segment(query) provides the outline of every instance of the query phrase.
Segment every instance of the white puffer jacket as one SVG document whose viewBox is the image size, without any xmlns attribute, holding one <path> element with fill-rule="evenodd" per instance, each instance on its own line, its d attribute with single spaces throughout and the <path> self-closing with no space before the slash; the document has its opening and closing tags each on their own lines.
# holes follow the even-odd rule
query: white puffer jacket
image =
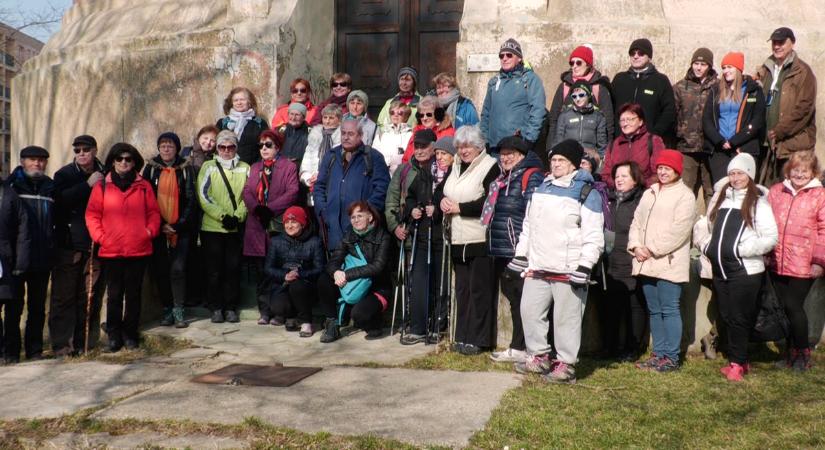
<svg viewBox="0 0 825 450">
<path fill-rule="evenodd" d="M 390 125 L 383 127 L 380 135 L 375 139 L 373 147 L 382 154 L 391 174 L 401 165 L 404 152 L 413 134 L 412 129 L 407 123 L 402 123 L 398 125 Z"/>
<path fill-rule="evenodd" d="M 310 131 L 308 137 L 306 150 L 299 169 L 299 173 L 301 182 L 308 186 L 310 185 L 309 181 L 313 176 L 318 174 L 319 170 L 319 165 L 322 158 L 320 154 L 320 148 L 323 141 L 323 125 L 315 125 Z M 341 144 L 340 127 L 338 127 L 333 133 L 331 137 L 332 145 L 331 149 Z"/>
</svg>

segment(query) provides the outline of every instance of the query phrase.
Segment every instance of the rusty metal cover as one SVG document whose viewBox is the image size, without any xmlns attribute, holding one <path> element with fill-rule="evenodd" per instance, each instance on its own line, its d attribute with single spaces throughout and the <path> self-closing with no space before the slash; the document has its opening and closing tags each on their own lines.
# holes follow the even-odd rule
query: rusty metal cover
<svg viewBox="0 0 825 450">
<path fill-rule="evenodd" d="M 323 369 L 316 367 L 286 367 L 282 365 L 266 366 L 243 364 L 232 364 L 209 373 L 198 376 L 192 379 L 193 382 L 211 384 L 223 384 L 256 386 L 287 387 L 293 385 L 301 380 L 318 372 Z"/>
</svg>

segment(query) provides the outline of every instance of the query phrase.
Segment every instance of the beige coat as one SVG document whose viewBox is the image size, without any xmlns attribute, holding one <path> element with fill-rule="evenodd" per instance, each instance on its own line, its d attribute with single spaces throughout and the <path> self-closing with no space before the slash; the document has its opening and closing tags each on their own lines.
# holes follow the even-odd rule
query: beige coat
<svg viewBox="0 0 825 450">
<path fill-rule="evenodd" d="M 658 182 L 645 191 L 635 212 L 629 233 L 628 250 L 631 254 L 636 247 L 645 246 L 651 251 L 652 257 L 643 262 L 633 259 L 633 276 L 639 275 L 662 279 L 676 283 L 688 282 L 690 262 L 689 252 L 691 231 L 695 221 L 695 198 L 690 188 L 680 181 L 663 189 Z"/>
<path fill-rule="evenodd" d="M 487 154 L 486 151 L 482 151 L 472 162 L 466 170 L 459 175 L 461 162 L 460 158 L 455 158 L 452 170 L 444 184 L 444 195 L 454 201 L 460 203 L 472 202 L 484 196 L 485 188 L 483 181 L 492 167 L 497 163 L 496 159 Z M 486 242 L 486 227 L 482 225 L 479 217 L 465 217 L 454 213 L 451 217 L 451 244 L 458 245 Z"/>
</svg>

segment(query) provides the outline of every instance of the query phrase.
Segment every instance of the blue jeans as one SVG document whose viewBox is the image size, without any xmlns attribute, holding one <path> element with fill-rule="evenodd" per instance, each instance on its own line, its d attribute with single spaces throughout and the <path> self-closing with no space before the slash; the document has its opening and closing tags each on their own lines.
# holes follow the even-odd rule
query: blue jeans
<svg viewBox="0 0 825 450">
<path fill-rule="evenodd" d="M 650 320 L 650 330 L 653 342 L 653 353 L 660 357 L 666 357 L 675 362 L 679 362 L 680 347 L 682 332 L 682 323 L 679 306 L 682 286 L 672 282 L 657 278 L 641 277 L 642 288 L 647 304 Z"/>
</svg>

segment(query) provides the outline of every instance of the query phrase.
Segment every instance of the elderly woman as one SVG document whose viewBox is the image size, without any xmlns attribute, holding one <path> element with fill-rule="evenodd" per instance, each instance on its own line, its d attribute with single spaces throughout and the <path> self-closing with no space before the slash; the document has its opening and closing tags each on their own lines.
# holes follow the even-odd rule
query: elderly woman
<svg viewBox="0 0 825 450">
<path fill-rule="evenodd" d="M 658 181 L 645 191 L 635 212 L 628 236 L 627 250 L 633 254 L 633 275 L 637 277 L 647 302 L 653 346 L 652 356 L 636 365 L 639 369 L 669 372 L 680 369 L 680 347 L 682 332 L 682 322 L 679 304 L 683 285 L 689 281 L 690 249 L 690 237 L 695 218 L 695 198 L 691 190 L 681 180 L 683 165 L 683 155 L 675 150 L 661 150 L 654 161 Z"/>
<path fill-rule="evenodd" d="M 243 255 L 254 259 L 258 266 L 262 265 L 269 241 L 269 233 L 276 231 L 276 219 L 283 214 L 286 209 L 296 203 L 298 195 L 297 169 L 294 163 L 282 156 L 279 146 L 281 141 L 276 132 L 267 129 L 261 134 L 259 143 L 261 160 L 251 166 L 248 178 L 243 188 L 242 198 L 246 208 L 251 214 L 245 225 Z M 263 278 L 258 281 L 257 295 L 260 315 L 259 324 L 284 325 L 283 317 L 277 318 L 269 312 L 269 283 Z"/>
<path fill-rule="evenodd" d="M 279 128 L 278 132 L 282 134 L 284 138 L 282 147 L 279 153 L 283 157 L 294 163 L 296 167 L 300 167 L 308 144 L 308 138 L 309 130 L 306 119 L 307 109 L 303 104 L 298 103 L 294 103 L 289 106 L 288 115 L 288 122 Z"/>
<path fill-rule="evenodd" d="M 199 173 L 197 183 L 197 193 L 203 213 L 200 235 L 205 259 L 210 262 L 207 266 L 207 303 L 212 312 L 211 322 L 215 323 L 230 322 L 240 322 L 237 310 L 240 288 L 240 263 L 242 244 L 241 224 L 247 217 L 247 209 L 242 199 L 242 191 L 248 179 L 250 167 L 237 156 L 238 140 L 234 133 L 225 129 L 217 137 L 217 157 L 205 163 Z"/>
<path fill-rule="evenodd" d="M 311 97 L 312 93 L 312 89 L 309 81 L 301 78 L 296 78 L 290 84 L 290 101 L 280 106 L 275 113 L 271 123 L 272 129 L 276 129 L 289 122 L 289 107 L 296 103 L 304 105 L 306 109 L 305 120 L 307 123 L 311 123 L 317 112 L 316 106 L 312 104 Z"/>
<path fill-rule="evenodd" d="M 777 223 L 779 232 L 778 243 L 769 259 L 770 276 L 777 296 L 791 322 L 786 358 L 777 364 L 781 367 L 793 368 L 798 371 L 805 371 L 811 367 L 811 347 L 809 339 L 808 319 L 804 309 L 804 303 L 815 280 L 825 275 L 825 188 L 816 176 L 822 173 L 820 164 L 815 154 L 810 151 L 794 152 L 783 168 L 785 180 L 772 186 L 767 196 Z"/>
<path fill-rule="evenodd" d="M 650 133 L 645 124 L 645 115 L 640 104 L 625 104 L 619 108 L 619 124 L 621 135 L 617 136 L 610 144 L 606 150 L 602 170 L 604 180 L 610 188 L 614 188 L 613 180 L 610 176 L 613 166 L 621 162 L 630 161 L 635 161 L 643 171 L 645 187 L 649 186 L 657 181 L 657 170 L 654 162 L 657 158 L 658 153 L 665 148 L 664 143 L 660 137 Z"/>
<path fill-rule="evenodd" d="M 333 104 L 329 104 L 323 108 L 321 112 L 322 120 L 321 124 L 313 126 L 309 133 L 307 140 L 307 146 L 300 167 L 300 179 L 303 184 L 310 188 L 314 185 L 318 175 L 320 162 L 323 158 L 327 151 L 341 144 L 341 138 L 340 125 L 343 114 L 340 106 Z"/>
<path fill-rule="evenodd" d="M 486 229 L 480 220 L 484 202 L 489 193 L 489 188 L 501 173 L 495 159 L 486 153 L 485 142 L 480 129 L 476 126 L 464 126 L 456 134 L 454 140 L 457 156 L 451 172 L 444 185 L 443 196 L 439 206 L 444 214 L 449 216 L 451 251 L 454 267 L 457 310 L 455 337 L 455 350 L 464 355 L 472 355 L 491 350 L 495 344 L 497 289 L 494 273 L 494 259 L 489 256 L 486 240 Z"/>
<path fill-rule="evenodd" d="M 491 358 L 497 362 L 520 362 L 526 358 L 526 349 L 520 312 L 520 302 L 524 282 L 519 273 L 506 267 L 515 256 L 515 251 L 521 231 L 527 205 L 536 187 L 540 185 L 544 178 L 541 162 L 535 153 L 529 151 L 529 145 L 521 137 L 513 136 L 504 139 L 498 144 L 500 157 L 499 164 L 502 174 L 488 187 L 489 194 L 486 198 L 481 219 L 483 224 L 487 226 L 487 240 L 489 255 L 495 259 L 495 274 L 500 284 L 502 293 L 509 300 L 513 326 L 513 331 L 510 344 L 506 350 L 492 353 Z"/>
<path fill-rule="evenodd" d="M 254 163 L 258 158 L 257 145 L 259 136 L 262 131 L 268 128 L 266 121 L 262 118 L 256 115 L 257 101 L 253 93 L 245 87 L 237 87 L 232 89 L 224 101 L 223 108 L 225 116 L 217 121 L 216 126 L 219 130 L 229 130 L 234 132 L 238 138 L 237 153 L 241 161 L 248 165 Z"/>
<path fill-rule="evenodd" d="M 352 225 L 330 257 L 326 271 L 318 280 L 319 300 L 326 314 L 325 329 L 320 339 L 322 343 L 333 342 L 341 337 L 340 328 L 352 319 L 356 326 L 366 332 L 366 339 L 375 339 L 382 336 L 382 313 L 387 310 L 390 286 L 389 271 L 392 238 L 380 223 L 380 213 L 366 201 L 360 200 L 349 205 L 347 211 Z"/>
<path fill-rule="evenodd" d="M 399 92 L 393 97 L 387 100 L 381 110 L 378 116 L 377 123 L 379 127 L 379 132 L 384 132 L 392 123 L 391 118 L 392 104 L 395 102 L 400 102 L 410 107 L 412 111 L 411 115 L 414 116 L 417 105 L 421 98 L 420 94 L 416 91 L 418 79 L 418 73 L 416 69 L 412 67 L 404 67 L 399 70 L 398 77 L 398 84 Z M 412 117 L 408 117 L 410 127 L 415 125 Z"/>
<path fill-rule="evenodd" d="M 401 165 L 404 152 L 412 136 L 412 129 L 407 122 L 410 116 L 412 110 L 409 106 L 400 101 L 394 101 L 390 107 L 390 118 L 391 122 L 387 127 L 386 125 L 374 142 L 373 147 L 377 150 L 384 156 L 384 160 L 388 167 L 390 173 L 394 174 L 397 168 Z"/>
<path fill-rule="evenodd" d="M 453 125 L 456 130 L 465 125 L 476 125 L 479 121 L 477 110 L 471 100 L 461 95 L 455 76 L 452 73 L 442 72 L 432 78 L 432 84 L 435 85 L 439 106 L 445 109 L 447 116 L 449 116 Z"/>
<path fill-rule="evenodd" d="M 196 135 L 192 146 L 184 147 L 179 154 L 181 158 L 189 158 L 196 174 L 199 171 L 204 162 L 213 158 L 215 153 L 215 140 L 220 130 L 213 125 L 207 125 L 200 129 Z"/>
<path fill-rule="evenodd" d="M 105 352 L 116 352 L 125 346 L 129 350 L 138 348 L 141 301 L 141 290 L 146 263 L 153 250 L 152 241 L 160 233 L 161 217 L 156 199 L 151 186 L 139 173 L 144 163 L 137 149 L 128 143 L 117 143 L 109 151 L 105 164 L 108 174 L 104 179 L 93 187 L 86 210 L 86 222 L 91 238 L 99 247 L 99 256 L 102 261 L 107 291 L 107 332 L 109 339 Z"/>
<path fill-rule="evenodd" d="M 572 51 L 568 58 L 570 70 L 561 73 L 561 82 L 555 92 L 549 111 L 549 129 L 552 131 L 557 129 L 560 115 L 565 106 L 573 104 L 572 93 L 572 87 L 577 82 L 583 82 L 590 86 L 593 102 L 602 112 L 605 117 L 608 142 L 614 135 L 613 101 L 611 95 L 611 85 L 609 79 L 601 74 L 594 66 L 594 59 L 593 50 L 587 46 L 579 46 Z"/>
<path fill-rule="evenodd" d="M 455 133 L 450 117 L 446 115 L 445 110 L 439 106 L 438 99 L 433 96 L 428 96 L 423 98 L 419 104 L 418 109 L 415 115 L 418 123 L 413 130 L 413 135 L 418 131 L 424 129 L 430 129 L 434 131 L 438 139 L 447 136 L 453 136 Z M 407 163 L 412 156 L 414 148 L 414 144 L 411 138 L 406 147 L 402 160 Z"/>
<path fill-rule="evenodd" d="M 377 130 L 376 123 L 371 120 L 367 114 L 367 110 L 369 103 L 368 95 L 363 91 L 359 90 L 354 90 L 348 95 L 347 104 L 348 111 L 344 115 L 343 120 L 354 120 L 359 122 L 359 125 L 362 130 L 362 142 L 367 146 L 372 146 Z"/>
<path fill-rule="evenodd" d="M 186 297 L 186 279 L 187 259 L 197 227 L 198 217 L 198 202 L 195 192 L 195 172 L 190 160 L 183 158 L 179 155 L 181 148 L 180 139 L 175 133 L 167 132 L 160 135 L 157 142 L 158 155 L 147 162 L 142 175 L 151 185 L 156 196 L 162 220 L 161 233 L 155 240 L 151 268 L 164 309 L 160 325 L 184 328 L 188 326 L 184 319 L 184 304 Z"/>
<path fill-rule="evenodd" d="M 352 90 L 352 79 L 350 75 L 346 73 L 335 73 L 331 76 L 329 85 L 331 92 L 329 97 L 317 106 L 317 110 L 322 111 L 328 104 L 336 104 L 341 108 L 343 114 L 347 114 L 348 104 L 348 98 L 349 94 Z M 313 119 L 309 123 L 311 127 L 321 123 L 321 117 L 317 113 Z"/>
<path fill-rule="evenodd" d="M 573 139 L 580 143 L 589 155 L 598 155 L 599 159 L 603 158 L 608 144 L 607 123 L 606 117 L 598 107 L 593 104 L 591 87 L 588 83 L 581 81 L 576 81 L 573 86 L 570 96 L 572 104 L 563 106 L 563 110 L 559 116 L 554 138 L 548 142 L 552 143 L 551 147 L 566 139 Z M 595 172 L 598 167 L 592 167 L 591 171 Z"/>
</svg>

